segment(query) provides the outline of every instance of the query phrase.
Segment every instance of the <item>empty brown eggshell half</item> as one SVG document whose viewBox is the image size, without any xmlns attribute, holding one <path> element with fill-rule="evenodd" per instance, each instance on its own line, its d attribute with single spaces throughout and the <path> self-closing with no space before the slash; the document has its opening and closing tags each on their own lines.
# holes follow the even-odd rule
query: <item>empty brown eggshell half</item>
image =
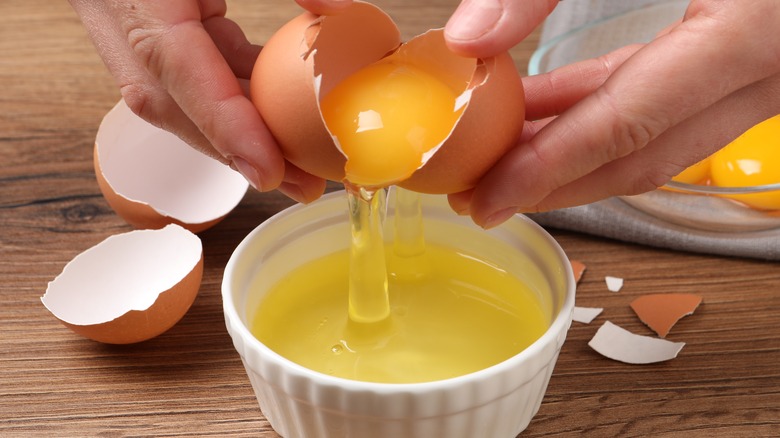
<svg viewBox="0 0 780 438">
<path fill-rule="evenodd" d="M 221 163 L 195 150 L 173 134 L 152 125 L 135 115 L 124 102 L 120 101 L 104 118 L 97 133 L 94 151 L 94 164 L 97 180 L 104 197 L 115 212 L 130 224 L 139 229 L 156 229 L 172 223 L 176 223 L 196 233 L 211 227 L 224 218 L 242 199 L 248 188 L 248 182 L 238 173 Z"/>
<path fill-rule="evenodd" d="M 41 299 L 45 307 L 69 328 L 80 335 L 103 343 L 124 344 L 141 342 L 159 335 L 171 328 L 183 317 L 196 298 L 201 282 L 203 270 L 202 243 L 194 233 L 174 224 L 155 230 L 138 230 L 112 236 L 75 257 L 49 285 L 46 292 Z"/>
<path fill-rule="evenodd" d="M 361 68 L 399 51 L 414 65 L 433 74 L 452 87 L 465 101 L 465 110 L 449 136 L 437 151 L 409 178 L 397 185 L 416 191 L 428 193 L 454 193 L 473 187 L 481 177 L 506 151 L 517 143 L 524 120 L 524 96 L 520 77 L 509 54 L 505 53 L 489 59 L 462 58 L 447 50 L 442 29 L 431 30 L 402 44 L 398 28 L 389 16 L 374 5 L 356 1 L 345 10 L 331 16 L 321 16 L 305 13 L 295 18 L 278 30 L 266 44 L 255 65 L 250 85 L 252 99 L 289 161 L 309 173 L 335 181 L 343 180 L 345 159 L 327 130 L 319 110 L 319 98 L 326 95 L 334 86 Z"/>
</svg>

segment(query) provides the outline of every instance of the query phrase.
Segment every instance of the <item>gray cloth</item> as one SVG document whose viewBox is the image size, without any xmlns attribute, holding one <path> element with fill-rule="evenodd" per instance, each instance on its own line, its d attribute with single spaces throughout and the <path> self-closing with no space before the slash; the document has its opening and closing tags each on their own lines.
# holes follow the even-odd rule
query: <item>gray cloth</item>
<svg viewBox="0 0 780 438">
<path fill-rule="evenodd" d="M 568 208 L 546 213 L 531 214 L 529 217 L 544 227 L 558 228 L 586 233 L 627 242 L 691 252 L 772 260 L 780 260 L 780 228 L 763 231 L 724 232 L 708 231 L 682 226 L 661 220 L 636 209 L 617 198 L 613 198 L 583 206 Z"/>
</svg>

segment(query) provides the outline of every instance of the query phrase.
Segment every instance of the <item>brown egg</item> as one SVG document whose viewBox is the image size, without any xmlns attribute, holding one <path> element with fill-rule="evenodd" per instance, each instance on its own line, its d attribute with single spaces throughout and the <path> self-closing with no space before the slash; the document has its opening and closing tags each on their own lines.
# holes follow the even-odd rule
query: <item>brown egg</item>
<svg viewBox="0 0 780 438">
<path fill-rule="evenodd" d="M 413 175 L 397 185 L 413 190 L 428 193 L 454 193 L 473 187 L 481 177 L 506 151 L 517 143 L 524 120 L 524 98 L 521 80 L 510 56 L 505 53 L 489 59 L 474 59 L 457 56 L 446 48 L 442 30 L 432 30 L 401 44 L 399 31 L 389 16 L 369 3 L 356 2 L 346 10 L 334 16 L 317 16 L 305 13 L 293 19 L 276 32 L 263 49 L 256 63 L 251 80 L 251 97 L 290 162 L 312 174 L 335 181 L 343 181 L 346 158 L 337 147 L 322 118 L 318 102 L 337 84 L 358 70 L 388 56 L 399 54 L 408 62 L 427 71 L 451 87 L 458 96 L 458 102 L 465 101 L 465 109 L 449 135 L 433 154 L 425 157 Z"/>
<path fill-rule="evenodd" d="M 100 189 L 112 209 L 128 223 L 139 229 L 156 229 L 175 223 L 197 233 L 213 226 L 225 217 L 242 199 L 248 188 L 248 183 L 242 176 L 228 167 L 195 150 L 173 134 L 151 125 L 133 113 L 124 102 L 120 101 L 104 118 L 98 130 L 94 150 L 94 167 Z"/>
<path fill-rule="evenodd" d="M 172 224 L 161 229 L 153 230 L 138 230 L 110 237 L 75 257 L 49 285 L 45 294 L 41 299 L 45 307 L 74 332 L 91 339 L 109 344 L 124 344 L 140 342 L 155 337 L 175 325 L 185 314 L 193 302 L 199 290 L 203 269 L 202 243 L 196 235 L 178 225 Z"/>
</svg>

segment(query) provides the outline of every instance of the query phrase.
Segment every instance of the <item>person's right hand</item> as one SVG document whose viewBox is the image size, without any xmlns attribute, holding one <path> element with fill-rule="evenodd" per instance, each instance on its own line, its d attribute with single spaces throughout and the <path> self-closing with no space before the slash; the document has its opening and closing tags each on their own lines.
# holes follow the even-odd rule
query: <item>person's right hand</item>
<svg viewBox="0 0 780 438">
<path fill-rule="evenodd" d="M 71 5 L 80 17 L 101 57 L 118 84 L 123 98 L 133 111 L 148 122 L 174 133 L 195 148 L 241 172 L 256 189 L 266 191 L 276 188 L 295 200 L 308 202 L 320 196 L 325 188 L 324 180 L 308 174 L 285 161 L 277 144 L 252 103 L 247 97 L 247 85 L 256 59 L 261 47 L 250 43 L 236 23 L 225 18 L 226 6 L 224 0 L 131 1 L 125 0 L 70 0 Z"/>
<path fill-rule="evenodd" d="M 718 150 L 757 123 L 780 113 L 780 41 L 768 30 L 780 26 L 780 12 L 776 0 L 733 1 L 711 0 L 692 0 L 683 16 L 648 43 L 626 46 L 600 57 L 564 66 L 550 72 L 524 78 L 527 121 L 524 126 L 524 137 L 482 179 L 473 190 L 449 195 L 451 207 L 462 214 L 469 214 L 476 223 L 488 228 L 496 226 L 518 212 L 533 213 L 586 204 L 615 196 L 640 194 L 660 187 L 681 171 Z"/>
</svg>

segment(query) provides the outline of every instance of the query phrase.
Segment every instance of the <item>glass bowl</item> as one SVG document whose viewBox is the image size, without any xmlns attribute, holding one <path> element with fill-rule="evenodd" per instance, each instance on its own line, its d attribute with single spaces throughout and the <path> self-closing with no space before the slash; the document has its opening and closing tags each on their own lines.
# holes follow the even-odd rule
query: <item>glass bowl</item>
<svg viewBox="0 0 780 438">
<path fill-rule="evenodd" d="M 660 189 L 634 196 L 624 196 L 619 198 L 632 207 L 663 221 L 685 227 L 716 232 L 741 232 L 766 230 L 780 228 L 780 211 L 767 211 L 755 209 L 729 198 L 730 195 L 776 192 L 780 198 L 780 183 L 753 187 L 723 187 L 670 182 Z M 530 59 L 528 69 L 530 75 L 545 73 L 565 65 L 603 55 L 628 44 L 649 42 L 660 31 L 683 16 L 689 2 L 677 0 L 659 3 L 590 23 L 554 38 L 540 45 Z"/>
<path fill-rule="evenodd" d="M 770 211 L 755 209 L 733 199 L 729 199 L 728 196 L 762 193 L 774 193 L 780 199 L 780 183 L 762 186 L 744 187 L 724 187 L 687 184 L 670 180 L 663 188 L 638 195 L 619 197 L 623 202 L 643 212 L 670 223 L 701 230 L 720 232 L 743 232 L 768 230 L 780 228 L 780 210 Z"/>
<path fill-rule="evenodd" d="M 504 224 L 488 231 L 479 228 L 467 217 L 455 215 L 443 196 L 423 195 L 422 206 L 426 241 L 448 245 L 495 263 L 514 275 L 518 275 L 534 290 L 549 313 L 551 322 L 546 332 L 526 349 L 501 363 L 472 373 L 449 379 L 421 383 L 393 384 L 350 380 L 320 373 L 298 365 L 274 352 L 251 334 L 249 327 L 252 315 L 271 285 L 301 264 L 347 247 L 350 241 L 346 196 L 342 191 L 332 193 L 308 205 L 297 205 L 281 212 L 260 225 L 245 238 L 232 255 L 225 269 L 222 287 L 223 306 L 228 331 L 244 365 L 262 411 L 274 429 L 283 436 L 332 438 L 353 437 L 391 438 L 398 437 L 436 437 L 515 436 L 525 429 L 539 408 L 568 329 L 574 304 L 575 285 L 570 263 L 561 248 L 546 231 L 525 216 L 516 215 Z M 385 220 L 385 233 L 390 236 L 393 220 Z M 389 204 L 388 219 L 395 213 Z"/>
<path fill-rule="evenodd" d="M 653 39 L 656 34 L 675 21 L 682 18 L 688 5 L 688 0 L 676 0 L 656 3 L 618 15 L 612 16 L 589 23 L 542 43 L 532 55 L 529 61 L 528 71 L 530 75 L 548 72 L 562 66 L 575 62 L 600 56 L 627 45 L 637 43 L 646 43 Z"/>
</svg>

